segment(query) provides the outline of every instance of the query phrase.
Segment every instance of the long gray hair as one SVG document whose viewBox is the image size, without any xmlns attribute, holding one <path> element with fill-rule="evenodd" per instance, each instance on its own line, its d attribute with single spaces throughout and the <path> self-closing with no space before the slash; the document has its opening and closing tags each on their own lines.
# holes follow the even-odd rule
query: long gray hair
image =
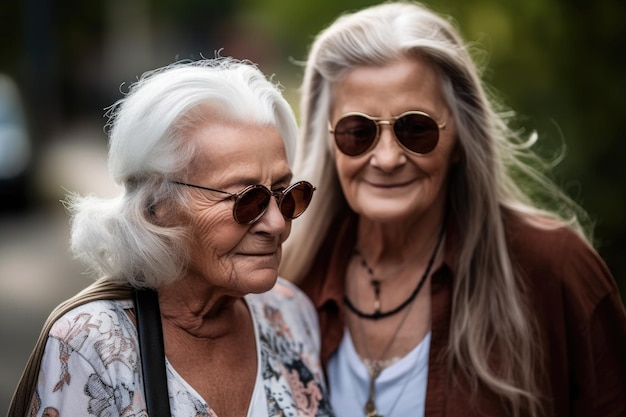
<svg viewBox="0 0 626 417">
<path fill-rule="evenodd" d="M 449 201 L 459 226 L 462 239 L 455 267 L 450 343 L 451 366 L 457 366 L 469 377 L 475 387 L 482 383 L 507 400 L 513 415 L 541 416 L 541 403 L 533 363 L 540 363 L 540 354 L 533 346 L 534 322 L 525 302 L 523 285 L 509 258 L 502 220 L 503 211 L 509 211 L 538 226 L 567 224 L 585 237 L 577 216 L 585 213 L 541 173 L 544 167 L 530 149 L 537 137 L 522 138 L 508 126 L 508 119 L 496 106 L 495 100 L 487 96 L 468 46 L 463 41 L 452 23 L 418 3 L 396 2 L 386 3 L 342 16 L 317 36 L 308 55 L 301 94 L 301 138 L 294 168 L 295 174 L 316 184 L 319 191 L 307 213 L 293 225 L 291 236 L 285 246 L 281 274 L 298 282 L 307 271 L 331 223 L 346 206 L 337 177 L 328 128 L 333 85 L 352 68 L 368 65 L 381 66 L 405 57 L 424 59 L 438 72 L 444 97 L 455 120 L 462 159 L 450 176 Z M 542 197 L 551 196 L 562 204 L 554 205 L 565 211 L 557 213 L 532 203 L 538 190 Z M 497 373 L 489 365 L 489 354 L 495 349 L 505 356 Z M 533 183 L 533 188 L 519 187 L 521 177 L 524 184 Z"/>
<path fill-rule="evenodd" d="M 289 162 L 294 160 L 297 128 L 294 114 L 277 85 L 265 77 L 257 67 L 250 63 L 229 58 L 217 58 L 180 62 L 146 73 L 130 87 L 129 92 L 109 109 L 109 170 L 114 180 L 124 188 L 120 196 L 110 199 L 73 195 L 68 197 L 66 204 L 72 215 L 71 248 L 77 258 L 87 263 L 98 276 L 104 275 L 114 282 L 128 283 L 133 286 L 156 288 L 179 277 L 187 265 L 188 227 L 171 227 L 157 224 L 152 218 L 155 207 L 162 205 L 173 207 L 185 207 L 187 192 L 171 184 L 172 179 L 182 180 L 198 158 L 197 144 L 188 139 L 188 128 L 201 121 L 226 119 L 232 121 L 276 126 L 284 143 Z"/>
</svg>

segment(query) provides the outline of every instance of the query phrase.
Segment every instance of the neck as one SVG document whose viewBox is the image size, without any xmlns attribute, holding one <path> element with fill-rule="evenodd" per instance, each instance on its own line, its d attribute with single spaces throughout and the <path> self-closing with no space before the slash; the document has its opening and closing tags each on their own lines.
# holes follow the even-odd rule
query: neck
<svg viewBox="0 0 626 417">
<path fill-rule="evenodd" d="M 169 327 L 188 334 L 196 338 L 209 339 L 214 339 L 225 336 L 237 329 L 233 324 L 238 322 L 242 315 L 249 314 L 242 294 L 231 294 L 219 288 L 213 287 L 201 280 L 195 280 L 189 277 L 185 277 L 159 289 L 159 301 L 164 327 Z"/>
<path fill-rule="evenodd" d="M 435 218 L 416 219 L 411 222 L 403 222 L 394 224 L 375 222 L 363 217 L 359 218 L 356 247 L 371 267 L 382 274 L 387 269 L 392 275 L 395 268 L 410 263 L 417 263 L 421 265 L 426 262 L 436 243 L 445 220 L 442 214 Z"/>
<path fill-rule="evenodd" d="M 381 280 L 375 274 L 373 270 L 359 252 L 355 250 L 355 254 L 361 258 L 361 266 L 366 270 L 369 279 L 374 291 L 374 313 L 368 313 L 361 310 L 354 305 L 348 296 L 344 296 L 344 303 L 349 310 L 360 317 L 365 319 L 378 320 L 393 316 L 413 303 L 423 287 L 426 283 L 437 257 L 438 252 L 443 240 L 444 232 L 443 228 L 437 233 L 437 240 L 433 249 L 429 257 L 423 273 L 417 285 L 413 290 L 408 297 L 397 306 L 386 311 L 381 310 L 381 303 L 380 292 Z M 404 292 L 400 286 L 394 285 L 396 289 L 400 288 L 400 293 Z M 398 267 L 404 269 L 407 265 L 403 264 Z"/>
</svg>

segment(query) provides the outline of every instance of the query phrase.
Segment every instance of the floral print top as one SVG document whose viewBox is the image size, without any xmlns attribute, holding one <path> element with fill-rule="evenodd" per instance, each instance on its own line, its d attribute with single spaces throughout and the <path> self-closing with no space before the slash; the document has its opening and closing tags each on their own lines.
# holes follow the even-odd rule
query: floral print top
<svg viewBox="0 0 626 417">
<path fill-rule="evenodd" d="M 41 366 L 35 394 L 28 415 L 33 417 L 114 416 L 147 416 L 145 402 L 136 328 L 126 312 L 134 307 L 131 300 L 103 301 L 91 302 L 71 310 L 55 322 L 49 333 Z M 317 316 L 308 298 L 292 284 L 281 278 L 270 292 L 245 296 L 254 323 L 258 363 L 257 378 L 248 411 L 248 417 L 297 416 L 332 416 L 319 359 L 320 343 Z M 166 359 L 166 370 L 171 412 L 172 417 L 218 416 L 211 407 L 176 371 Z"/>
</svg>

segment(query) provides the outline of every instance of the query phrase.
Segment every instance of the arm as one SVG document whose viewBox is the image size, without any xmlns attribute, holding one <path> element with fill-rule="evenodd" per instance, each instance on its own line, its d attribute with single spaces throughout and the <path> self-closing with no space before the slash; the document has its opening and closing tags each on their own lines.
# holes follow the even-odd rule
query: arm
<svg viewBox="0 0 626 417">
<path fill-rule="evenodd" d="M 617 417 L 626 415 L 626 319 L 623 306 L 618 292 L 611 292 L 596 307 L 590 319 L 588 328 L 586 328 L 579 339 L 580 345 L 575 348 L 578 354 L 575 362 L 577 366 L 573 371 L 572 397 L 574 401 L 572 409 L 578 415 L 606 417 L 611 416 Z"/>
<path fill-rule="evenodd" d="M 107 387 L 96 373 L 91 365 L 83 356 L 72 350 L 70 346 L 55 338 L 50 337 L 47 342 L 41 365 L 36 391 L 29 415 L 41 416 L 46 415 L 50 416 L 99 415 L 106 410 L 107 416 L 119 416 L 111 387 Z"/>
<path fill-rule="evenodd" d="M 31 406 L 32 415 L 48 415 L 71 416 L 76 415 L 117 416 L 134 415 L 145 409 L 142 389 L 143 385 L 138 370 L 136 343 L 130 323 L 122 310 L 107 302 L 93 302 L 70 311 L 56 321 L 49 332 L 37 380 L 35 398 Z"/>
<path fill-rule="evenodd" d="M 570 281 L 569 294 L 570 321 L 568 325 L 571 337 L 569 341 L 571 381 L 570 387 L 571 409 L 574 416 L 626 416 L 626 313 L 615 280 L 604 262 L 595 251 L 587 247 L 574 249 L 569 262 L 571 266 L 568 273 L 575 278 L 575 283 Z"/>
</svg>

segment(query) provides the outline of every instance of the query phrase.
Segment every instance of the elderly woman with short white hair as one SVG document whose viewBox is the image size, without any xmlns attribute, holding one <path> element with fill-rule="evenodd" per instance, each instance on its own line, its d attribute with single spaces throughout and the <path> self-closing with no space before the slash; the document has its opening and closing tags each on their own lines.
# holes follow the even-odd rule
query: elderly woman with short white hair
<svg viewBox="0 0 626 417">
<path fill-rule="evenodd" d="M 111 109 L 109 165 L 113 178 L 125 188 L 122 195 L 111 200 L 74 196 L 66 202 L 72 213 L 72 248 L 76 256 L 87 263 L 100 279 L 56 310 L 48 320 L 13 399 L 9 416 L 140 416 L 272 416 L 276 415 L 331 416 L 319 359 L 318 319 L 308 299 L 293 285 L 277 277 L 283 241 L 289 236 L 292 221 L 305 211 L 313 196 L 314 186 L 293 177 L 290 165 L 295 150 L 296 124 L 293 113 L 280 92 L 254 65 L 227 58 L 177 63 L 143 75 Z"/>
</svg>

